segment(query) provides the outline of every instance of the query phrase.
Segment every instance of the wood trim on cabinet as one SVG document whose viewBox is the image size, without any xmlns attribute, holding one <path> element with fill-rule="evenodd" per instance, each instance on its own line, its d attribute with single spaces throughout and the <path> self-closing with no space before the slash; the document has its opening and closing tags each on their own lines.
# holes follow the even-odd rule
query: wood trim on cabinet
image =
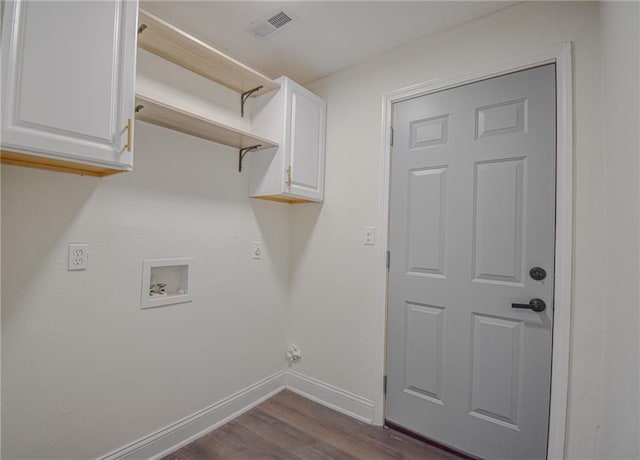
<svg viewBox="0 0 640 460">
<path fill-rule="evenodd" d="M 10 165 L 49 170 L 74 174 L 101 177 L 129 171 L 125 170 L 114 169 L 66 160 L 62 160 L 15 152 L 0 150 L 0 163 Z"/>
<path fill-rule="evenodd" d="M 300 198 L 283 196 L 279 195 L 266 195 L 264 196 L 252 196 L 251 198 L 261 199 L 271 201 L 286 203 L 290 204 L 303 203 L 312 203 L 315 201 Z"/>
</svg>

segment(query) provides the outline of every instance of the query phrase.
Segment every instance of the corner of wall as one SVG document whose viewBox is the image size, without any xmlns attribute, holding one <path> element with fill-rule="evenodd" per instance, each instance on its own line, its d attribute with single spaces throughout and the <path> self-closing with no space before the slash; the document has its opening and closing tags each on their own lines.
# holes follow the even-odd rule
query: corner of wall
<svg viewBox="0 0 640 460">
<path fill-rule="evenodd" d="M 599 20 L 601 67 L 602 133 L 603 169 L 605 177 L 605 294 L 602 322 L 603 340 L 601 361 L 602 365 L 599 393 L 598 429 L 596 447 L 599 458 L 638 458 L 640 454 L 638 435 L 640 428 L 640 294 L 638 286 L 640 275 L 640 163 L 638 156 L 640 149 L 640 56 L 640 5 L 635 2 L 600 2 L 599 7 Z"/>
</svg>

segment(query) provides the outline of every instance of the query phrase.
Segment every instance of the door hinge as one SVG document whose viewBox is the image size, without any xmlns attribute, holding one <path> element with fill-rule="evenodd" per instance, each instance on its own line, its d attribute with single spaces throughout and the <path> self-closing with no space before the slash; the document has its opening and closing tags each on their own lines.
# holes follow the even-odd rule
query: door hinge
<svg viewBox="0 0 640 460">
<path fill-rule="evenodd" d="M 386 396 L 387 390 L 387 375 L 384 375 L 383 380 L 383 392 Z"/>
<path fill-rule="evenodd" d="M 390 251 L 387 251 L 386 258 L 386 266 L 389 271 L 390 268 Z"/>
<path fill-rule="evenodd" d="M 390 145 L 393 146 L 394 144 L 394 128 L 392 127 L 390 127 Z"/>
</svg>

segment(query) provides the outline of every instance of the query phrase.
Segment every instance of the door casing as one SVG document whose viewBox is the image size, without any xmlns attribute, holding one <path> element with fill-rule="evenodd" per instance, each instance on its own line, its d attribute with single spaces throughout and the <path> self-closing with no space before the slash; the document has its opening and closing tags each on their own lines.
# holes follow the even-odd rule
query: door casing
<svg viewBox="0 0 640 460">
<path fill-rule="evenodd" d="M 386 373 L 386 327 L 388 284 L 387 259 L 388 243 L 391 139 L 392 107 L 394 103 L 463 85 L 546 64 L 556 63 L 556 225 L 554 315 L 551 390 L 551 402 L 547 459 L 564 459 L 568 390 L 571 322 L 572 274 L 573 190 L 573 110 L 572 87 L 572 45 L 568 42 L 507 59 L 491 65 L 451 75 L 384 94 L 382 104 L 383 126 L 381 144 L 380 187 L 378 225 L 381 234 L 377 265 L 379 313 L 379 329 L 376 335 L 380 376 L 374 412 L 374 423 L 382 425 L 384 421 L 384 400 L 383 377 Z"/>
</svg>

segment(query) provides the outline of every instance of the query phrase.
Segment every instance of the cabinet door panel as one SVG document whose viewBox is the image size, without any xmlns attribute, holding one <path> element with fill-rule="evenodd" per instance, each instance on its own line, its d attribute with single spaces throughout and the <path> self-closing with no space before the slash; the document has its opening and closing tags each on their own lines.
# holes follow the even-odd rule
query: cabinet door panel
<svg viewBox="0 0 640 460">
<path fill-rule="evenodd" d="M 277 81 L 282 87 L 277 93 L 260 96 L 254 101 L 253 109 L 252 130 L 256 134 L 277 140 L 280 146 L 272 152 L 257 152 L 251 155 L 250 174 L 250 196 L 260 198 L 291 203 L 316 202 L 323 201 L 324 191 L 325 136 L 326 126 L 326 102 L 316 95 L 287 77 L 280 77 Z"/>
<path fill-rule="evenodd" d="M 291 122 L 289 160 L 291 168 L 291 180 L 290 193 L 306 198 L 317 199 L 323 199 L 324 167 L 325 111 L 325 105 L 324 101 L 303 88 L 299 88 L 292 84 L 290 101 L 291 105 Z"/>
<path fill-rule="evenodd" d="M 125 169 L 132 164 L 131 152 L 126 150 L 127 136 L 127 120 L 133 116 L 137 3 L 120 1 L 82 2 L 35 2 L 17 1 L 7 3 L 4 16 L 2 62 L 4 70 L 2 144 L 3 149 L 62 159 L 74 160 Z"/>
</svg>

